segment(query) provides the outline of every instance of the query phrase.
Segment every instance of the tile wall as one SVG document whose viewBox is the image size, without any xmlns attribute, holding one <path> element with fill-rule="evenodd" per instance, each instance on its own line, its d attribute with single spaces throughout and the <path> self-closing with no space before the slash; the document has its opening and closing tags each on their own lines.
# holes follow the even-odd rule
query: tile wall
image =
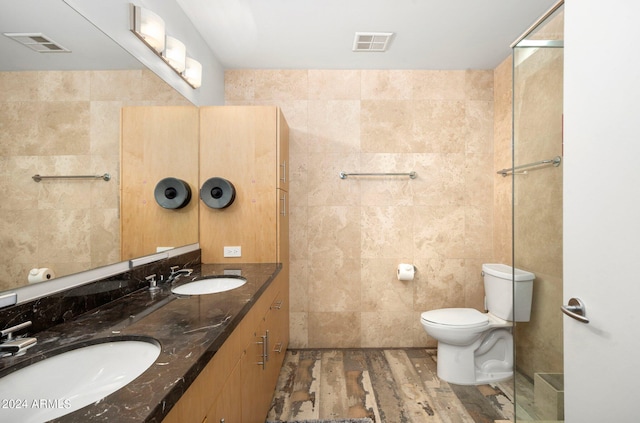
<svg viewBox="0 0 640 423">
<path fill-rule="evenodd" d="M 226 104 L 273 104 L 281 107 L 291 129 L 290 163 L 291 331 L 293 348 L 436 346 L 435 340 L 428 339 L 419 322 L 421 311 L 444 307 L 483 307 L 481 264 L 495 259 L 494 243 L 506 244 L 504 237 L 494 238 L 495 219 L 505 217 L 494 213 L 494 71 L 236 70 L 225 72 Z M 389 177 L 339 179 L 339 172 L 405 172 L 416 171 L 419 178 Z M 396 279 L 396 267 L 401 261 L 415 264 L 418 270 L 414 281 L 402 283 Z"/>
<path fill-rule="evenodd" d="M 504 177 L 496 173 L 500 169 L 510 168 L 512 164 L 512 129 L 513 125 L 512 118 L 512 79 L 512 59 L 510 55 L 494 70 L 494 171 L 493 175 L 494 181 L 494 249 L 496 262 L 512 265 L 513 260 L 512 251 L 512 177 Z"/>
<path fill-rule="evenodd" d="M 3 256 L 0 262 L 0 291 L 26 283 L 28 271 L 34 267 L 50 267 L 60 276 L 120 261 L 120 233 L 118 196 L 119 186 L 119 109 L 125 105 L 189 105 L 187 101 L 152 73 L 145 70 L 122 71 L 0 72 L 0 191 L 0 248 Z M 111 173 L 112 181 L 49 181 L 37 183 L 30 178 L 35 174 L 52 175 L 102 174 Z"/>
</svg>

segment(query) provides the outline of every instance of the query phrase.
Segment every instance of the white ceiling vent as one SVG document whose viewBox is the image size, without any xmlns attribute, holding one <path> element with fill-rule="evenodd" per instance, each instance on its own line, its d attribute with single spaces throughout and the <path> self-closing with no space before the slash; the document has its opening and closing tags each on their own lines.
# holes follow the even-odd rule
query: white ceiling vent
<svg viewBox="0 0 640 423">
<path fill-rule="evenodd" d="M 353 47 L 353 52 L 385 52 L 390 41 L 394 33 L 380 32 L 356 32 Z"/>
<path fill-rule="evenodd" d="M 51 53 L 70 52 L 70 51 L 51 39 L 47 36 L 41 33 L 4 33 L 4 35 L 40 53 Z"/>
</svg>

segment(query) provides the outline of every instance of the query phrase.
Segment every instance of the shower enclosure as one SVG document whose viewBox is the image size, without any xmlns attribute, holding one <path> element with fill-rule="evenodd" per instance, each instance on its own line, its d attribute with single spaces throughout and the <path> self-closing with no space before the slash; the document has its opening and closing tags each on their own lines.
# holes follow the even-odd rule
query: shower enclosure
<svg viewBox="0 0 640 423">
<path fill-rule="evenodd" d="M 559 2 L 513 45 L 512 149 L 513 153 L 512 195 L 513 225 L 513 262 L 515 267 L 535 273 L 531 320 L 515 326 L 516 377 L 515 382 L 515 421 L 563 421 L 563 319 L 559 310 L 562 304 L 563 264 L 562 192 L 563 176 L 561 163 L 563 150 L 563 2 Z"/>
</svg>

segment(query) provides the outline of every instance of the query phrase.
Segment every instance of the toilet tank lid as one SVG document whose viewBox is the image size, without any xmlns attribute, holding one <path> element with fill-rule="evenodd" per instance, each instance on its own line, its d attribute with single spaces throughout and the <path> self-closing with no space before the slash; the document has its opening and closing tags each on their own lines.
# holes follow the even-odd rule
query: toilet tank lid
<svg viewBox="0 0 640 423">
<path fill-rule="evenodd" d="M 513 275 L 512 273 L 515 270 L 515 282 L 531 281 L 535 279 L 535 274 L 516 268 L 515 269 L 508 265 L 500 264 L 483 264 L 482 267 L 483 272 L 490 274 L 490 275 L 506 279 L 511 279 Z"/>
</svg>

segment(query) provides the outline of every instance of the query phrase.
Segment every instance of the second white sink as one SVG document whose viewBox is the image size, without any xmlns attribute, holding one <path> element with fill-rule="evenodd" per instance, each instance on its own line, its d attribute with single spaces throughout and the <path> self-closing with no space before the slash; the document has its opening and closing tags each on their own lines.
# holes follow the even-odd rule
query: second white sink
<svg viewBox="0 0 640 423">
<path fill-rule="evenodd" d="M 202 295 L 218 293 L 227 291 L 241 287 L 246 283 L 246 279 L 239 277 L 210 277 L 187 283 L 172 288 L 172 293 L 180 295 Z"/>
</svg>

